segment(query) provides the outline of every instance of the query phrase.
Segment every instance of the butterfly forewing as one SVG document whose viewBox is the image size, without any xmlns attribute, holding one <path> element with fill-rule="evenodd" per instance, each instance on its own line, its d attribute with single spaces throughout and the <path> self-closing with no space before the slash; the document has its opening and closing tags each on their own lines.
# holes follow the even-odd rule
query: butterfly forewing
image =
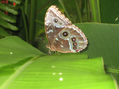
<svg viewBox="0 0 119 89">
<path fill-rule="evenodd" d="M 66 26 L 67 25 L 71 25 L 72 24 L 70 20 L 64 16 L 65 15 L 61 13 L 56 6 L 52 5 L 51 8 L 50 6 L 46 13 L 45 20 L 45 25 L 49 25 L 49 23 L 53 25 L 54 26 L 61 27 L 59 28 Z"/>
</svg>

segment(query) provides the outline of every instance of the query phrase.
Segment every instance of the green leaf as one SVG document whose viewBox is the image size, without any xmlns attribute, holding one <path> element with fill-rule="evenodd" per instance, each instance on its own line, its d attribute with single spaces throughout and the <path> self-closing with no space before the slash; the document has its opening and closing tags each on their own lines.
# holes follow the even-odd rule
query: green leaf
<svg viewBox="0 0 119 89">
<path fill-rule="evenodd" d="M 111 68 L 119 70 L 119 53 L 118 55 L 119 47 L 119 25 L 110 24 L 106 24 L 92 23 L 86 23 L 84 24 L 77 24 L 78 27 L 82 29 L 82 30 L 85 34 L 87 37 L 89 42 L 87 50 L 86 54 L 87 53 L 89 57 L 90 58 L 102 56 L 104 59 L 105 65 L 109 68 Z M 116 74 L 116 80 L 117 78 L 119 83 L 119 74 Z"/>
<path fill-rule="evenodd" d="M 7 21 L 8 22 L 12 23 L 16 23 L 16 18 L 12 17 L 9 16 L 0 11 L 0 18 Z"/>
<path fill-rule="evenodd" d="M 5 28 L 15 31 L 19 30 L 18 29 L 17 27 L 9 23 L 4 20 L 0 19 L 0 25 Z"/>
<path fill-rule="evenodd" d="M 73 22 L 82 22 L 82 16 L 81 18 L 82 13 L 81 12 L 81 7 L 80 9 L 82 2 L 81 4 L 80 1 L 75 0 L 71 0 L 70 2 L 67 0 L 59 0 L 59 2 L 63 8 L 66 16 Z M 67 5 L 67 3 L 68 3 L 68 4 Z M 80 4 L 80 7 L 79 5 Z"/>
<path fill-rule="evenodd" d="M 29 57 L 27 58 L 26 58 L 14 64 L 7 65 L 2 67 L 0 67 L 0 78 L 1 82 L 0 80 L 0 87 L 11 75 L 11 74 L 15 72 L 18 68 L 18 67 L 22 65 L 26 62 L 32 58 L 33 57 Z"/>
<path fill-rule="evenodd" d="M 101 21 L 104 23 L 117 23 L 118 25 L 119 21 L 119 18 L 118 20 L 119 16 L 119 12 L 118 7 L 119 9 L 119 3 L 118 5 L 119 1 L 119 0 L 115 0 L 113 3 L 112 0 L 100 0 L 100 4 L 101 14 Z"/>
<path fill-rule="evenodd" d="M 38 50 L 22 40 L 20 38 L 12 36 L 8 36 L 8 37 L 1 39 L 0 40 L 0 67 L 3 66 L 11 64 L 16 63 L 19 61 L 23 60 L 24 58 L 33 57 L 37 55 L 43 55 L 43 53 Z"/>
<path fill-rule="evenodd" d="M 89 2 L 91 10 L 92 14 L 91 12 L 92 16 L 93 22 L 101 22 L 100 13 L 100 7 L 99 0 L 89 0 Z"/>
<path fill-rule="evenodd" d="M 7 11 L 12 14 L 17 15 L 19 13 L 17 11 L 10 7 L 6 5 L 0 3 L 0 9 L 6 11 Z"/>
<path fill-rule="evenodd" d="M 6 4 L 5 4 L 1 2 L 0 5 L 0 24 L 3 28 L 5 31 L 7 29 L 4 29 L 5 28 L 10 29 L 14 31 L 18 30 L 18 28 L 12 24 L 10 23 L 16 23 L 16 19 L 15 16 L 11 16 L 13 15 L 17 15 L 18 13 L 17 9 L 18 11 L 18 7 L 17 7 L 13 5 L 12 5 L 13 1 L 15 4 L 20 4 L 21 2 L 21 0 L 9 0 L 7 4 L 7 1 Z M 8 12 L 8 14 L 3 13 L 5 12 Z M 12 3 L 11 3 L 11 2 L 12 2 Z"/>
<path fill-rule="evenodd" d="M 101 22 L 100 13 L 100 7 L 99 0 L 71 0 L 69 3 L 69 0 L 58 0 L 61 5 L 63 8 L 66 15 L 71 21 L 76 23 L 76 22 L 80 23 L 78 22 L 91 22 L 89 21 L 97 22 Z"/>
<path fill-rule="evenodd" d="M 17 62 L 17 63 L 9 65 L 4 66 L 0 68 L 0 81 L 1 79 L 0 83 L 0 87 L 5 81 L 9 80 L 8 79 L 11 75 L 13 73 L 17 70 L 19 66 L 20 66 L 32 58 L 33 57 L 30 57 L 26 58 L 22 60 Z M 73 58 L 74 59 L 81 58 L 79 59 L 84 59 L 88 58 L 86 54 L 79 54 L 81 55 L 77 54 L 61 54 L 63 55 L 59 55 L 59 57 L 62 56 L 67 57 L 69 59 Z M 54 58 L 56 55 L 53 55 Z"/>
<path fill-rule="evenodd" d="M 31 6 L 30 10 L 31 9 L 30 13 L 30 17 L 29 21 L 30 19 L 29 24 L 29 41 L 32 45 L 35 39 L 35 31 L 36 33 L 35 26 L 35 20 L 36 12 L 35 14 L 36 6 L 36 0 L 31 0 Z"/>
<path fill-rule="evenodd" d="M 23 20 L 24 29 L 23 33 L 26 34 L 24 36 L 26 41 L 29 42 L 29 34 L 28 36 L 29 31 L 27 22 L 25 14 L 24 7 L 19 8 L 21 9 L 22 16 Z M 27 1 L 28 0 L 26 0 L 26 1 Z"/>
<path fill-rule="evenodd" d="M 15 2 L 16 4 L 20 4 L 22 0 L 8 0 L 11 2 Z"/>
<path fill-rule="evenodd" d="M 119 43 L 119 25 L 107 24 L 91 23 L 87 23 L 83 24 L 77 24 L 78 27 L 82 29 L 83 33 L 84 32 L 88 39 L 89 43 L 87 51 L 87 53 L 90 58 L 95 57 L 103 56 L 102 57 L 104 58 L 105 64 L 111 67 L 114 67 L 119 68 L 118 62 L 119 56 L 118 57 Z"/>
<path fill-rule="evenodd" d="M 117 89 L 115 85 L 116 85 L 115 80 L 110 76 L 104 73 L 103 64 L 102 58 L 98 58 L 86 60 L 80 59 L 78 57 L 75 59 L 70 58 L 72 57 L 64 56 L 45 56 L 43 57 L 37 58 L 30 60 L 23 65 L 19 68 L 9 77 L 7 81 L 2 84 L 0 88 L 3 89 L 14 89 L 18 88 L 19 89 L 23 89 L 25 86 L 25 89 L 54 89 L 52 88 L 63 89 L 61 88 L 70 89 L 78 88 L 87 89 Z M 33 61 L 34 59 L 34 63 Z"/>
</svg>

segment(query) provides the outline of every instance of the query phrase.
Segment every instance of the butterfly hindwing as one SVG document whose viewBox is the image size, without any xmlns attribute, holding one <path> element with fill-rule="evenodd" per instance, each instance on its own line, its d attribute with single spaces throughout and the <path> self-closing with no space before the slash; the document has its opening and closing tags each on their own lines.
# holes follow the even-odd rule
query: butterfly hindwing
<svg viewBox="0 0 119 89">
<path fill-rule="evenodd" d="M 60 31 L 55 39 L 54 38 L 53 44 L 55 48 L 55 50 L 63 53 L 73 53 L 78 52 L 86 48 L 87 47 L 87 43 L 88 43 L 87 39 L 83 33 L 79 28 L 74 25 L 70 25 L 66 27 Z"/>
</svg>

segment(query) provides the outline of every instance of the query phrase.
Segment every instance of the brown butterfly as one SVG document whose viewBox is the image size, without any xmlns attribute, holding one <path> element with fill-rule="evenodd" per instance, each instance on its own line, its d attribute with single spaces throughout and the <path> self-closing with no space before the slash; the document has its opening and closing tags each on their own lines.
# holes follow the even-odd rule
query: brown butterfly
<svg viewBox="0 0 119 89">
<path fill-rule="evenodd" d="M 86 48 L 88 43 L 86 36 L 84 34 L 79 28 L 72 24 L 70 20 L 64 16 L 65 15 L 61 13 L 56 6 L 53 5 L 49 7 L 46 13 L 45 20 L 45 30 L 46 36 L 48 40 L 48 48 L 52 51 L 57 51 L 63 53 L 74 53 L 79 52 Z"/>
</svg>

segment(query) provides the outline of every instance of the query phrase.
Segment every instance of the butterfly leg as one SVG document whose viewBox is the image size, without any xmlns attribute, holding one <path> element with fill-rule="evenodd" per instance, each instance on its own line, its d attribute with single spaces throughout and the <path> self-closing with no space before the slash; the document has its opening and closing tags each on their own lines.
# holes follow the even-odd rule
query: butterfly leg
<svg viewBox="0 0 119 89">
<path fill-rule="evenodd" d="M 50 56 L 51 54 L 51 50 L 49 48 L 48 53 Z"/>
<path fill-rule="evenodd" d="M 61 53 L 57 51 L 54 51 L 55 56 L 56 55 L 60 55 Z"/>
</svg>

